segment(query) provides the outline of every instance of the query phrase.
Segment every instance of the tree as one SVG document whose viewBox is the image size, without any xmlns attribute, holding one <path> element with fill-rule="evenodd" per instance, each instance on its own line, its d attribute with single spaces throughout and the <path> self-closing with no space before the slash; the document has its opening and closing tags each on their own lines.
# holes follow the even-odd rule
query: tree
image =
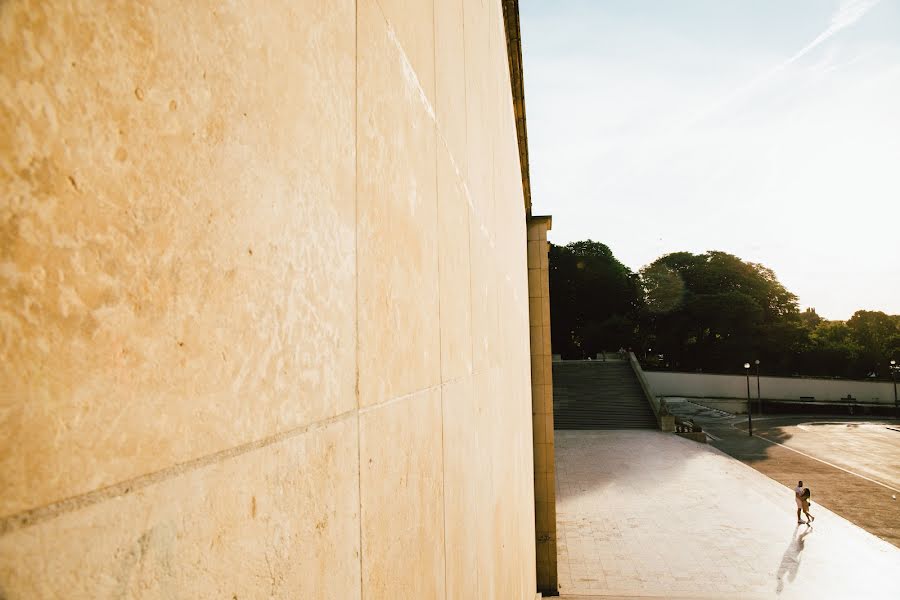
<svg viewBox="0 0 900 600">
<path fill-rule="evenodd" d="M 665 264 L 655 263 L 641 272 L 646 308 L 649 313 L 663 314 L 672 312 L 680 307 L 684 300 L 685 286 L 684 281 L 677 271 Z"/>
<path fill-rule="evenodd" d="M 809 333 L 809 341 L 800 361 L 800 367 L 803 373 L 811 375 L 818 375 L 850 377 L 855 376 L 854 369 L 859 353 L 859 348 L 852 339 L 850 330 L 844 322 L 823 320 Z"/>
<path fill-rule="evenodd" d="M 549 261 L 549 278 L 551 303 L 551 341 L 553 352 L 561 354 L 566 358 L 585 358 L 605 350 L 615 350 L 621 346 L 633 345 L 637 323 L 635 317 L 641 302 L 639 277 L 615 258 L 611 250 L 604 244 L 588 240 L 561 246 L 550 244 Z"/>
<path fill-rule="evenodd" d="M 684 369 L 709 369 L 728 372 L 738 370 L 743 363 L 752 357 L 759 357 L 778 370 L 789 370 L 791 361 L 775 355 L 779 353 L 792 357 L 804 338 L 796 297 L 783 287 L 770 269 L 723 252 L 712 251 L 700 255 L 684 252 L 673 253 L 662 257 L 641 271 L 647 307 L 645 320 L 652 335 L 654 352 L 661 352 L 673 366 Z"/>
<path fill-rule="evenodd" d="M 900 335 L 900 318 L 877 311 L 858 310 L 846 323 L 850 338 L 859 348 L 857 375 L 862 375 L 870 373 L 882 374 L 887 373 L 887 366 L 897 345 L 897 339 Z"/>
<path fill-rule="evenodd" d="M 873 372 L 886 377 L 889 360 L 900 360 L 900 317 L 877 311 L 858 311 L 846 322 L 825 320 L 812 309 L 799 310 L 796 296 L 783 287 L 771 269 L 723 252 L 712 251 L 701 254 L 678 252 L 665 255 L 635 274 L 616 259 L 610 249 L 602 243 L 589 240 L 550 247 L 551 326 L 553 351 L 567 358 L 586 358 L 600 351 L 632 346 L 649 361 L 661 353 L 664 363 L 676 369 L 721 372 L 742 372 L 743 362 L 759 359 L 766 374 L 801 374 L 862 378 Z"/>
<path fill-rule="evenodd" d="M 807 308 L 804 312 L 799 315 L 800 319 L 807 331 L 811 332 L 817 328 L 824 320 L 821 316 L 818 315 L 814 308 Z"/>
</svg>

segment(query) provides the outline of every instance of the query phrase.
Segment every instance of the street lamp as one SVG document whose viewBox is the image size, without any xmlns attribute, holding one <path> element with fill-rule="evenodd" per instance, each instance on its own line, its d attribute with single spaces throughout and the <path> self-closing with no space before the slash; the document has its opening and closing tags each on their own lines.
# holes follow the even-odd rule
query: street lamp
<svg viewBox="0 0 900 600">
<path fill-rule="evenodd" d="M 760 387 L 760 363 L 759 359 L 756 359 L 755 362 L 756 369 L 757 389 L 758 409 L 762 415 L 762 409 Z"/>
<path fill-rule="evenodd" d="M 750 363 L 745 363 L 744 365 L 746 377 L 747 387 L 747 398 L 748 420 L 748 435 L 752 437 L 752 414 L 751 407 L 750 386 L 749 373 L 750 367 Z"/>
<path fill-rule="evenodd" d="M 900 419 L 900 404 L 898 404 L 898 397 L 896 377 L 896 373 L 899 367 L 897 366 L 896 361 L 892 359 L 890 362 L 890 369 L 892 377 L 893 386 L 895 403 L 895 419 Z"/>
</svg>

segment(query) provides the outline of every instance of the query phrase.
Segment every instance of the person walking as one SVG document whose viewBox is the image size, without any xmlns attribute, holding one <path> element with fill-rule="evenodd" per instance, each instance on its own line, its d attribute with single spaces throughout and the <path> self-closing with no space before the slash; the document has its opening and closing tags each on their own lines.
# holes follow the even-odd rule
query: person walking
<svg viewBox="0 0 900 600">
<path fill-rule="evenodd" d="M 802 505 L 802 509 L 807 519 L 806 525 L 810 525 L 816 518 L 809 513 L 810 504 L 810 499 L 811 493 L 809 488 L 804 488 L 800 495 Z"/>
<path fill-rule="evenodd" d="M 801 519 L 801 512 L 803 509 L 803 499 L 801 498 L 804 489 L 802 480 L 798 482 L 798 486 L 794 489 L 795 495 L 795 501 L 797 508 L 797 525 L 804 523 Z"/>
</svg>

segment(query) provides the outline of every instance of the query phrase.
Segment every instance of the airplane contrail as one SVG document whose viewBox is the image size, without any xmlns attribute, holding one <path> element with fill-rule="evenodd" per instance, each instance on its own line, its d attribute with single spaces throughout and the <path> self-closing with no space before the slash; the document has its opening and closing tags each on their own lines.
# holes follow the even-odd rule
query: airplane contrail
<svg viewBox="0 0 900 600">
<path fill-rule="evenodd" d="M 704 108 L 683 124 L 681 128 L 687 128 L 720 109 L 731 102 L 767 81 L 842 30 L 854 24 L 882 0 L 844 0 L 832 15 L 828 27 L 792 56 Z"/>
<path fill-rule="evenodd" d="M 832 16 L 829 26 L 811 42 L 784 63 L 786 65 L 795 61 L 826 40 L 841 30 L 852 25 L 856 22 L 882 0 L 844 0 Z"/>
<path fill-rule="evenodd" d="M 730 92 L 716 99 L 687 117 L 679 123 L 674 124 L 661 134 L 660 140 L 665 141 L 681 136 L 689 129 L 751 91 L 768 81 L 833 36 L 856 23 L 882 0 L 844 0 L 832 14 L 828 26 L 812 40 L 788 58 Z M 638 157 L 637 163 L 645 163 L 648 155 L 653 151 L 648 147 Z M 623 179 L 626 173 L 620 171 L 611 177 L 608 183 Z"/>
</svg>

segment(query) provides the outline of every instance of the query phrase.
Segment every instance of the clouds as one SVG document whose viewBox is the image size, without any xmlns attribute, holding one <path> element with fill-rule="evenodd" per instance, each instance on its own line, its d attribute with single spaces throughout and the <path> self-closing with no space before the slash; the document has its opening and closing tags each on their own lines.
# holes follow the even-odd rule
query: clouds
<svg viewBox="0 0 900 600">
<path fill-rule="evenodd" d="M 802 48 L 775 69 L 780 70 L 792 64 L 813 50 L 844 29 L 854 25 L 882 0 L 844 0 L 839 5 L 831 17 L 828 27 Z"/>
<path fill-rule="evenodd" d="M 832 14 L 830 27 L 826 32 L 835 32 L 854 24 L 860 19 L 870 10 L 882 0 L 843 0 L 839 5 L 836 11 Z"/>
<path fill-rule="evenodd" d="M 807 44 L 788 58 L 770 68 L 704 107 L 676 127 L 675 131 L 679 133 L 718 112 L 769 83 L 782 72 L 844 29 L 848 28 L 858 21 L 882 0 L 843 0 L 832 14 L 828 26 Z M 773 18 L 778 18 L 777 13 Z"/>
<path fill-rule="evenodd" d="M 568 56 L 558 36 L 552 39 L 553 51 L 542 55 L 541 26 L 530 24 L 527 4 L 523 4 L 523 35 L 526 45 L 525 65 L 535 210 L 554 215 L 553 239 L 562 242 L 590 237 L 606 242 L 626 264 L 637 269 L 667 251 L 721 249 L 772 267 L 802 302 L 831 317 L 846 317 L 858 307 L 879 308 L 900 314 L 900 256 L 900 224 L 900 110 L 900 39 L 900 3 L 859 0 L 832 5 L 772 2 L 748 3 L 762 14 L 743 14 L 740 23 L 731 14 L 712 12 L 724 3 L 686 2 L 676 24 L 669 15 L 649 11 L 624 16 L 614 11 L 621 5 L 634 12 L 634 3 L 624 1 L 579 5 L 577 32 L 590 31 L 590 38 L 573 40 Z"/>
</svg>

